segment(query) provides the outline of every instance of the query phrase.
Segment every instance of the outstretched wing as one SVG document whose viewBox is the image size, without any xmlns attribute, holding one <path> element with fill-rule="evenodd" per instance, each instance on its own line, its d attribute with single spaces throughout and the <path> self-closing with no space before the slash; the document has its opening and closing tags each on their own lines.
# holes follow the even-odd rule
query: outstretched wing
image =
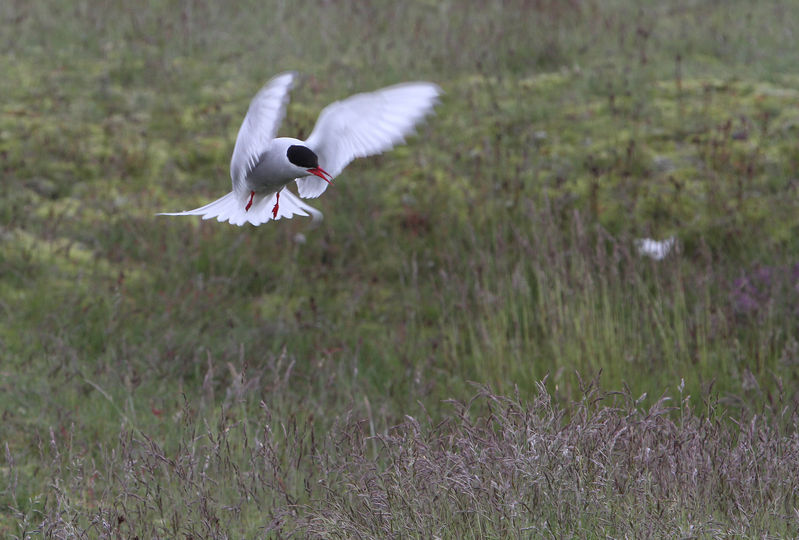
<svg viewBox="0 0 799 540">
<path fill-rule="evenodd" d="M 405 137 L 412 133 L 415 125 L 431 112 L 438 100 L 441 90 L 437 85 L 426 82 L 402 83 L 369 93 L 357 94 L 329 105 L 322 111 L 312 132 L 305 143 L 318 155 L 320 166 L 334 178 L 354 159 L 382 153 L 403 142 Z M 327 182 L 315 176 L 296 179 L 299 195 L 305 198 L 319 197 L 327 187 Z"/>
<path fill-rule="evenodd" d="M 270 141 L 275 138 L 278 127 L 284 116 L 286 106 L 289 100 L 288 92 L 292 88 L 295 75 L 292 71 L 278 75 L 270 80 L 253 98 L 238 133 L 231 161 L 230 172 L 234 191 L 239 191 L 242 184 L 249 170 L 256 165 L 259 157 L 265 150 Z"/>
</svg>

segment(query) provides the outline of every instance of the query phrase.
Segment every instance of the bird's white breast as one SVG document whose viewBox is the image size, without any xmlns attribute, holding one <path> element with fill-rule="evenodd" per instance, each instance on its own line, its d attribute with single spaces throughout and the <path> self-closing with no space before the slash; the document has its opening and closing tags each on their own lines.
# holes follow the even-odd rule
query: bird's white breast
<svg viewBox="0 0 799 540">
<path fill-rule="evenodd" d="M 258 163 L 250 170 L 245 179 L 246 189 L 260 193 L 274 193 L 296 178 L 309 175 L 306 171 L 292 164 L 287 157 L 288 146 L 303 143 L 297 139 L 283 137 L 273 140 L 265 151 L 260 155 Z"/>
</svg>

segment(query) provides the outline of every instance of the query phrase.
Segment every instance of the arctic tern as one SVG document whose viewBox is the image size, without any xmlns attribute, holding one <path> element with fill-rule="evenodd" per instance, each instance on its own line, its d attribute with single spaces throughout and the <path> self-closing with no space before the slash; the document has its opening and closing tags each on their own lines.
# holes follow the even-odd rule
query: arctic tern
<svg viewBox="0 0 799 540">
<path fill-rule="evenodd" d="M 321 219 L 321 213 L 298 198 L 285 187 L 294 180 L 301 198 L 315 198 L 322 194 L 330 183 L 353 159 L 382 153 L 404 142 L 405 136 L 413 133 L 414 126 L 432 111 L 441 92 L 437 85 L 427 82 L 412 82 L 399 84 L 368 93 L 357 94 L 329 105 L 322 110 L 311 133 L 305 141 L 288 137 L 276 137 L 278 127 L 284 116 L 290 90 L 296 78 L 296 73 L 290 72 L 275 76 L 253 98 L 238 133 L 230 164 L 232 191 L 221 198 L 197 209 L 160 215 L 200 215 L 204 220 L 213 218 L 240 226 L 248 222 L 256 226 L 269 221 L 301 215 Z"/>
</svg>

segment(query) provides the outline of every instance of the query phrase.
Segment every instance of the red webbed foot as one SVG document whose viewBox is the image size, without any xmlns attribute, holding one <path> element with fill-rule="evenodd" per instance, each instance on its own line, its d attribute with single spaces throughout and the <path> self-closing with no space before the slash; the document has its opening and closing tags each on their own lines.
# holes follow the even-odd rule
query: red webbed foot
<svg viewBox="0 0 799 540">
<path fill-rule="evenodd" d="M 280 193 L 278 192 L 276 195 L 276 202 L 274 206 L 272 211 L 273 217 L 273 219 L 276 218 L 278 212 L 279 206 L 279 197 Z"/>
</svg>

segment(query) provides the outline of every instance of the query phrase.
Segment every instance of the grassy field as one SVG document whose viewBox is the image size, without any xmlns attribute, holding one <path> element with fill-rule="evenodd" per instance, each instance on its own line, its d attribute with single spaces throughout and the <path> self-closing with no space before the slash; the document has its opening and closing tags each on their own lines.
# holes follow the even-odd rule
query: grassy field
<svg viewBox="0 0 799 540">
<path fill-rule="evenodd" d="M 799 6 L 796 2 L 580 0 L 345 2 L 334 0 L 224 3 L 156 0 L 140 10 L 118 0 L 11 2 L 0 3 L 0 534 L 10 538 L 503 537 L 799 537 L 799 65 Z M 303 137 L 327 102 L 405 80 L 433 80 L 446 92 L 436 114 L 407 145 L 384 156 L 356 161 L 315 204 L 326 216 L 317 227 L 303 217 L 255 228 L 154 215 L 201 205 L 228 192 L 230 153 L 250 97 L 273 75 L 288 68 L 303 74 L 279 134 Z M 634 239 L 677 237 L 678 249 L 660 262 L 638 255 Z"/>
</svg>

